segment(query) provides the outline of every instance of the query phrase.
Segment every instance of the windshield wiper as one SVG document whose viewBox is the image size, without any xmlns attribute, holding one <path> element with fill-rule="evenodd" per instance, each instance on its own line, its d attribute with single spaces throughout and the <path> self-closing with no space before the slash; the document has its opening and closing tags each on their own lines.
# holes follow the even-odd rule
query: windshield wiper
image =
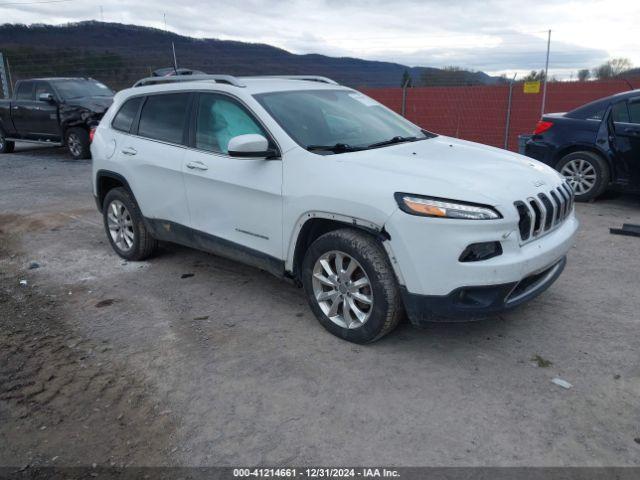
<svg viewBox="0 0 640 480">
<path fill-rule="evenodd" d="M 406 142 L 410 142 L 418 140 L 418 137 L 412 136 L 403 137 L 401 136 L 396 136 L 391 139 L 371 144 L 366 147 L 369 148 L 374 148 Z"/>
<path fill-rule="evenodd" d="M 333 145 L 307 145 L 305 148 L 309 151 L 330 151 L 336 153 L 350 152 L 360 150 L 359 148 L 353 147 L 347 144 L 341 143 L 337 143 Z"/>
</svg>

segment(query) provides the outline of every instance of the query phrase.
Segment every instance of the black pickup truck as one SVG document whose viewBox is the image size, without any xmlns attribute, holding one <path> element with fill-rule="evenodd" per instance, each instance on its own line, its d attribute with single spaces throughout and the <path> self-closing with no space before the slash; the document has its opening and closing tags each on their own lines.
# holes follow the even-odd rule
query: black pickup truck
<svg viewBox="0 0 640 480">
<path fill-rule="evenodd" d="M 20 141 L 62 146 L 66 146 L 74 159 L 90 158 L 90 129 L 95 127 L 113 101 L 114 92 L 102 83 L 90 78 L 43 78 L 18 81 L 14 90 L 14 98 L 10 100 L 0 100 L 0 153 L 9 153 L 13 151 L 16 141 Z"/>
</svg>

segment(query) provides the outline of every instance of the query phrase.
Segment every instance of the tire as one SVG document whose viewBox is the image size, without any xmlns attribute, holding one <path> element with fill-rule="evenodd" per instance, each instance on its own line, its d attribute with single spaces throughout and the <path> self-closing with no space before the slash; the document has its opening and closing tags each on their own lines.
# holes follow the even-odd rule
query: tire
<svg viewBox="0 0 640 480">
<path fill-rule="evenodd" d="M 12 153 L 13 152 L 15 147 L 15 143 L 13 141 L 9 141 L 5 139 L 4 135 L 0 132 L 0 154 L 8 153 Z"/>
<path fill-rule="evenodd" d="M 584 202 L 592 200 L 603 194 L 609 184 L 610 176 L 609 167 L 605 161 L 597 154 L 587 151 L 578 151 L 565 156 L 558 163 L 556 168 L 567 180 L 574 190 L 576 201 Z"/>
<path fill-rule="evenodd" d="M 79 127 L 68 128 L 65 134 L 65 143 L 72 157 L 77 160 L 84 159 L 91 159 L 89 132 L 83 128 Z"/>
<path fill-rule="evenodd" d="M 353 229 L 340 229 L 323 235 L 314 241 L 305 254 L 301 270 L 301 279 L 310 307 L 323 327 L 335 335 L 350 342 L 361 344 L 375 341 L 392 331 L 398 324 L 404 313 L 399 290 L 394 273 L 382 245 L 370 235 Z M 342 279 L 330 275 L 321 262 L 322 259 L 337 274 L 338 254 L 342 255 Z M 355 305 L 360 313 L 364 313 L 367 317 L 359 317 L 355 310 L 351 309 L 350 305 Z M 322 275 L 323 281 L 318 280 L 317 274 Z M 370 304 L 360 301 L 369 299 Z M 335 314 L 332 310 L 337 303 Z M 353 268 L 351 275 L 347 272 Z M 345 315 L 345 308 L 349 309 Z"/>
<path fill-rule="evenodd" d="M 105 197 L 103 204 L 103 221 L 107 237 L 114 251 L 122 258 L 132 261 L 140 261 L 151 257 L 157 249 L 157 240 L 153 238 L 144 223 L 142 215 L 135 201 L 126 189 L 119 187 L 109 191 Z"/>
</svg>

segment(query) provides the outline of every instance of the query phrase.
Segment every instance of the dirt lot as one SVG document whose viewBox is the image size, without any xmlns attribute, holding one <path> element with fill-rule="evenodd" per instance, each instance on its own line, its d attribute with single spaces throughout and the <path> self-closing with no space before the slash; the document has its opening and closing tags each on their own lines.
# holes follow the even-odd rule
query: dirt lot
<svg viewBox="0 0 640 480">
<path fill-rule="evenodd" d="M 582 228 L 564 275 L 547 293 L 527 306 L 509 314 L 474 324 L 438 324 L 419 331 L 407 324 L 373 346 L 355 346 L 327 334 L 312 317 L 299 290 L 260 271 L 196 251 L 167 244 L 151 262 L 125 263 L 109 247 L 90 192 L 90 162 L 73 162 L 57 149 L 23 149 L 0 160 L 0 465 L 303 465 L 470 465 L 585 466 L 640 465 L 640 239 L 610 235 L 607 228 L 627 222 L 640 223 L 640 198 L 612 195 L 600 202 L 577 206 Z M 574 386 L 567 390 L 550 382 L 557 376 Z"/>
</svg>

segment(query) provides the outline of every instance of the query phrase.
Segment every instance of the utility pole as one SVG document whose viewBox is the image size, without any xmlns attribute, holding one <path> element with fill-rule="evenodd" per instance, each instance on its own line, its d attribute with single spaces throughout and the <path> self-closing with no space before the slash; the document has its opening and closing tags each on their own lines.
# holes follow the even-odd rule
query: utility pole
<svg viewBox="0 0 640 480">
<path fill-rule="evenodd" d="M 409 75 L 402 86 L 402 96 L 401 115 L 406 118 L 406 109 L 407 89 L 409 84 L 411 80 L 411 78 Z"/>
<path fill-rule="evenodd" d="M 11 73 L 11 69 L 8 56 L 7 58 L 6 56 L 6 68 L 9 84 L 10 96 L 13 96 L 14 92 L 14 88 Z"/>
<path fill-rule="evenodd" d="M 10 93 L 6 74 L 4 61 L 4 57 L 2 52 L 0 52 L 0 84 L 2 88 L 3 96 L 5 98 L 10 98 Z"/>
<path fill-rule="evenodd" d="M 174 41 L 173 43 L 172 41 L 173 59 L 173 64 L 175 73 L 177 74 L 178 67 L 176 54 Z"/>
<path fill-rule="evenodd" d="M 543 81 L 543 90 L 541 110 L 541 118 L 545 112 L 546 100 L 548 73 L 549 59 L 550 49 L 551 29 L 549 29 L 548 32 L 547 49 L 546 54 L 545 73 Z"/>
<path fill-rule="evenodd" d="M 504 145 L 504 150 L 508 149 L 508 145 L 510 128 L 512 101 L 513 87 L 516 79 L 517 73 L 513 75 L 513 79 L 509 82 L 508 99 L 506 118 L 505 124 Z"/>
</svg>

